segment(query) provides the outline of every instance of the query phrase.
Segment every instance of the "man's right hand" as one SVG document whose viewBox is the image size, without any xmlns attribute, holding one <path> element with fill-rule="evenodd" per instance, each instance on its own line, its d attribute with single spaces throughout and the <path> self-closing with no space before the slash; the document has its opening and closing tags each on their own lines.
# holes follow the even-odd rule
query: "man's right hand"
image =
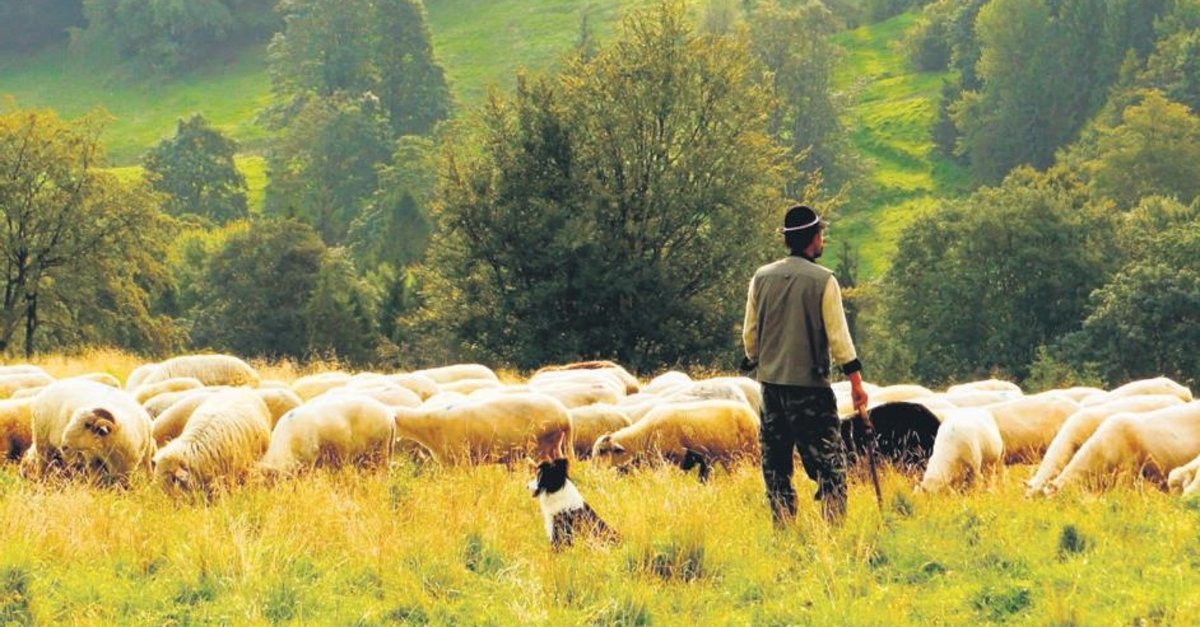
<svg viewBox="0 0 1200 627">
<path fill-rule="evenodd" d="M 858 371 L 848 376 L 851 384 L 852 401 L 856 410 L 866 411 L 869 401 L 869 397 L 863 385 L 861 375 Z"/>
<path fill-rule="evenodd" d="M 742 373 L 750 373 L 758 367 L 758 360 L 753 360 L 747 356 L 744 356 L 740 365 L 739 368 Z"/>
</svg>

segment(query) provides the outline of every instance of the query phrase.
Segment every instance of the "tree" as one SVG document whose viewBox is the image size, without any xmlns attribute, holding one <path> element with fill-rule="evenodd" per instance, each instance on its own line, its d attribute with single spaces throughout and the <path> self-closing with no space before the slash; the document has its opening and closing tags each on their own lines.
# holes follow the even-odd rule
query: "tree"
<svg viewBox="0 0 1200 627">
<path fill-rule="evenodd" d="M 1125 109 L 1120 126 L 1113 128 L 1101 128 L 1096 159 L 1087 165 L 1099 190 L 1127 208 L 1133 206 L 1143 197 L 1155 194 L 1173 196 L 1188 204 L 1200 194 L 1200 120 L 1186 106 L 1168 101 L 1159 91 L 1144 92 L 1141 103 Z"/>
<path fill-rule="evenodd" d="M 363 0 L 283 0 L 278 9 L 285 21 L 285 29 L 274 37 L 269 47 L 269 66 L 273 90 L 285 103 L 297 99 L 306 100 L 310 93 L 324 98 L 342 94 L 353 101 L 369 93 L 378 99 L 395 135 L 429 133 L 435 124 L 449 115 L 450 99 L 443 69 L 434 59 L 431 40 L 420 3 L 415 0 L 385 0 L 374 2 Z M 275 112 L 285 126 L 295 107 L 286 105 Z"/>
<path fill-rule="evenodd" d="M 0 0 L 0 51 L 24 53 L 32 52 L 48 44 L 64 41 L 67 37 L 68 29 L 84 26 L 82 0 L 44 0 L 37 2 L 26 0 Z"/>
<path fill-rule="evenodd" d="M 190 119 L 178 121 L 176 135 L 172 138 L 163 140 L 148 152 L 143 163 L 152 187 L 168 196 L 163 208 L 172 215 L 195 214 L 219 224 L 248 216 L 245 178 L 237 168 L 234 159 L 238 148 L 237 143 L 210 126 L 202 115 L 194 114 Z"/>
<path fill-rule="evenodd" d="M 311 353 L 336 356 L 357 364 L 366 364 L 374 360 L 380 339 L 376 315 L 378 297 L 358 274 L 358 270 L 345 250 L 340 248 L 328 249 L 323 259 L 309 298 L 304 308 L 304 318 L 307 331 L 307 350 Z"/>
<path fill-rule="evenodd" d="M 378 189 L 373 197 L 351 224 L 348 240 L 356 262 L 361 268 L 371 268 L 385 263 L 399 270 L 423 258 L 432 228 L 428 213 L 430 198 L 433 192 L 435 176 L 435 147 L 431 140 L 422 137 L 408 136 L 400 139 L 391 164 L 380 169 Z"/>
<path fill-rule="evenodd" d="M 1061 171 L 1039 174 L 1022 167 L 1009 176 L 999 188 L 982 188 L 967 200 L 952 202 L 912 223 L 901 236 L 898 255 L 882 281 L 882 327 L 910 353 L 912 374 L 923 382 L 938 383 L 1001 372 L 1020 378 L 1026 375 L 1038 346 L 1047 344 L 1076 325 L 1082 317 L 1088 293 L 1102 285 L 1121 260 L 1112 254 L 1114 232 L 1108 207 L 1089 198 L 1083 186 Z"/>
<path fill-rule="evenodd" d="M 307 225 L 296 220 L 257 220 L 243 231 L 232 233 L 221 248 L 208 261 L 199 288 L 203 305 L 197 312 L 191 341 L 193 346 L 229 351 L 242 355 L 275 358 L 285 356 L 296 358 L 306 356 L 308 332 L 303 313 L 315 286 L 325 248 L 317 234 Z"/>
<path fill-rule="evenodd" d="M 299 218 L 312 225 L 329 245 L 344 243 L 352 222 L 378 188 L 378 168 L 389 163 L 392 145 L 385 114 L 370 94 L 354 99 L 340 93 L 327 97 L 310 97 L 303 104 L 291 123 L 284 128 L 268 152 L 267 159 L 269 179 L 263 211 L 269 215 Z"/>
<path fill-rule="evenodd" d="M 149 290 L 167 280 L 162 260 L 172 224 L 157 208 L 160 197 L 141 183 L 126 185 L 101 170 L 102 148 L 98 140 L 107 117 L 97 112 L 69 122 L 48 111 L 14 110 L 0 113 L 0 215 L 4 220 L 0 250 L 4 265 L 4 288 L 0 311 L 0 350 L 8 350 L 16 338 L 22 339 L 26 357 L 36 352 L 38 332 L 46 326 L 55 328 L 54 340 L 64 347 L 88 340 L 103 340 L 139 348 L 161 347 L 169 339 L 161 337 L 167 322 L 149 312 Z"/>
<path fill-rule="evenodd" d="M 810 2 L 786 10 L 774 0 L 759 3 L 750 16 L 750 42 L 755 55 L 768 70 L 775 97 L 770 110 L 770 133 L 782 144 L 788 146 L 798 168 L 803 168 L 789 184 L 788 193 L 795 196 L 804 188 L 811 173 L 819 171 L 825 182 L 835 188 L 853 179 L 856 168 L 849 149 L 849 139 L 839 119 L 840 103 L 834 98 L 831 86 L 831 73 L 840 52 L 830 37 L 838 29 L 832 13 L 820 2 Z"/>
<path fill-rule="evenodd" d="M 767 251 L 763 244 L 778 207 L 784 162 L 766 132 L 767 95 L 758 83 L 754 60 L 743 43 L 731 38 L 697 35 L 688 23 L 682 3 L 666 2 L 625 17 L 619 36 L 589 61 L 577 57 L 556 79 L 520 80 L 511 102 L 494 94 L 477 119 L 448 141 L 444 175 L 434 200 L 436 231 L 420 281 L 425 306 L 419 319 L 452 339 L 468 353 L 527 367 L 553 361 L 608 356 L 644 371 L 664 364 L 705 362 L 734 353 L 735 327 L 742 314 L 745 280 Z"/>
</svg>

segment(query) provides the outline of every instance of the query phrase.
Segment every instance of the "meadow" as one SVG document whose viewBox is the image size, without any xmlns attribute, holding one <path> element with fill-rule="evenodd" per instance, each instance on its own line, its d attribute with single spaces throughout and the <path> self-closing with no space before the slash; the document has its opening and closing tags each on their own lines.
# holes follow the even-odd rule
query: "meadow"
<svg viewBox="0 0 1200 627">
<path fill-rule="evenodd" d="M 532 468 L 493 466 L 450 468 L 404 459 L 375 474 L 356 471 L 318 472 L 276 485 L 247 484 L 212 498 L 172 498 L 142 475 L 127 489 L 104 489 L 78 484 L 35 484 L 19 477 L 11 464 L 0 471 L 0 624 L 41 624 L 544 624 L 863 625 L 1001 623 L 1072 625 L 1115 624 L 1195 624 L 1200 618 L 1200 507 L 1128 479 L 1108 493 L 1069 492 L 1053 500 L 1026 500 L 1021 483 L 1034 467 L 1012 465 L 990 488 L 958 495 L 913 495 L 913 479 L 885 470 L 882 512 L 863 474 L 852 476 L 849 517 L 840 529 L 826 529 L 814 506 L 804 501 L 795 526 L 779 532 L 771 525 L 756 467 L 717 472 L 707 486 L 671 467 L 622 474 L 587 460 L 574 464 L 573 476 L 589 503 L 624 536 L 617 547 L 580 545 L 557 554 L 550 550 L 538 507 L 525 488 Z M 100 371 L 124 378 L 139 362 L 126 354 L 98 351 L 75 357 L 48 357 L 34 361 L 56 377 Z M 287 379 L 337 365 L 254 364 L 266 378 Z M 801 474 L 796 480 L 802 496 L 814 488 Z"/>
</svg>

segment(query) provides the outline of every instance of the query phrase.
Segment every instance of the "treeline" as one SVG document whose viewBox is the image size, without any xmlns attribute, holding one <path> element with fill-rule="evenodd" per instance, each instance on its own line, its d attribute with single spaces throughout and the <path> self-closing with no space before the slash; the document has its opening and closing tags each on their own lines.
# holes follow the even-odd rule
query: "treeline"
<svg viewBox="0 0 1200 627">
<path fill-rule="evenodd" d="M 261 114 L 270 131 L 263 214 L 250 214 L 232 143 L 198 115 L 181 121 L 176 133 L 146 154 L 144 181 L 125 183 L 99 171 L 98 116 L 66 123 L 48 112 L 7 111 L 0 167 L 25 184 L 0 186 L 0 206 L 6 214 L 61 216 L 42 241 L 20 239 L 38 230 L 10 218 L 2 340 L 8 351 L 60 350 L 89 343 L 110 343 L 150 354 L 209 348 L 270 357 L 336 356 L 352 363 L 400 366 L 475 359 L 525 369 L 556 361 L 610 358 L 643 372 L 674 366 L 733 367 L 746 283 L 755 266 L 783 252 L 773 230 L 786 203 L 801 198 L 834 215 L 845 197 L 863 189 L 866 165 L 854 156 L 829 79 L 839 53 L 831 36 L 862 14 L 818 2 L 707 2 L 693 15 L 682 1 L 666 1 L 627 16 L 610 42 L 598 43 L 584 23 L 577 46 L 551 75 L 520 75 L 513 90 L 494 90 L 482 105 L 466 109 L 452 102 L 418 1 L 291 0 L 278 4 L 281 26 L 268 47 L 275 104 Z M 1196 0 L 1150 4 L 1023 0 L 963 1 L 928 4 L 907 42 L 914 63 L 951 69 L 935 140 L 971 165 L 981 187 L 920 216 L 905 230 L 887 275 L 862 284 L 854 274 L 856 250 L 843 249 L 838 270 L 870 379 L 935 383 L 987 374 L 1047 387 L 1161 375 L 1198 383 L 1200 318 L 1200 158 L 1189 50 L 1200 22 Z M 147 226 L 118 236 L 110 226 L 131 211 Z M 877 2 L 880 16 L 909 7 Z M 41 161 L 16 156 L 36 144 Z M 65 240 L 92 243 L 59 252 Z"/>
</svg>

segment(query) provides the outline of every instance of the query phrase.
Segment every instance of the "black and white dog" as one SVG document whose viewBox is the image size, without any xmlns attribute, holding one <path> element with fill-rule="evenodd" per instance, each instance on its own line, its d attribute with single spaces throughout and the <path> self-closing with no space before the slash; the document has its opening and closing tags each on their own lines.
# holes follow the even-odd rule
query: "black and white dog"
<svg viewBox="0 0 1200 627">
<path fill-rule="evenodd" d="M 538 498 L 552 548 L 558 550 L 572 545 L 576 537 L 594 537 L 605 543 L 617 543 L 620 539 L 619 534 L 607 525 L 585 501 L 572 481 L 568 478 L 568 459 L 560 458 L 550 461 L 544 461 L 537 466 L 536 478 L 530 481 L 528 485 L 533 497 Z"/>
</svg>

